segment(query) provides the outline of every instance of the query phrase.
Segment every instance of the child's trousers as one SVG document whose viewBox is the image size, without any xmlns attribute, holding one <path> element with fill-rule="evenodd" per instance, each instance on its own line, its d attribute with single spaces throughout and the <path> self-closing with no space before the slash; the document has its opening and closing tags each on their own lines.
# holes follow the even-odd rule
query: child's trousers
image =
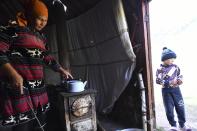
<svg viewBox="0 0 197 131">
<path fill-rule="evenodd" d="M 176 121 L 174 119 L 174 108 L 176 112 L 178 117 L 179 126 L 182 127 L 183 127 L 186 121 L 185 118 L 185 114 L 184 103 L 182 95 L 179 87 L 174 88 L 170 87 L 171 88 L 163 88 L 162 91 L 163 101 L 166 113 L 167 118 L 171 126 L 176 126 Z"/>
</svg>

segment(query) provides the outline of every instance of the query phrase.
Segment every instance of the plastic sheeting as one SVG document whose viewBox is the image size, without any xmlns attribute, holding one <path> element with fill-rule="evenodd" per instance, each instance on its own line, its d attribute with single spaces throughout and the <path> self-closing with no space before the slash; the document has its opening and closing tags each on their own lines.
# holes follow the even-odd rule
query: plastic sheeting
<svg viewBox="0 0 197 131">
<path fill-rule="evenodd" d="M 80 78 L 88 80 L 88 88 L 96 89 L 98 93 L 96 99 L 97 109 L 99 112 L 106 113 L 110 112 L 115 102 L 124 90 L 128 84 L 131 78 L 135 65 L 135 55 L 133 51 L 128 32 L 128 29 L 125 17 L 123 6 L 121 0 L 103 0 L 93 8 L 84 14 L 67 22 L 68 35 L 69 43 L 69 52 L 71 68 L 73 74 L 75 78 Z"/>
</svg>

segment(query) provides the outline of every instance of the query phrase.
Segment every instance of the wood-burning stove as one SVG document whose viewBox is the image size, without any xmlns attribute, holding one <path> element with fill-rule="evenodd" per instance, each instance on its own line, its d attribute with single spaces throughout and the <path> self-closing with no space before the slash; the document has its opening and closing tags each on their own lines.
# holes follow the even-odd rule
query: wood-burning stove
<svg viewBox="0 0 197 131">
<path fill-rule="evenodd" d="M 85 90 L 85 91 L 77 93 L 69 93 L 61 92 L 59 96 L 60 108 L 60 115 L 62 123 L 61 125 L 63 126 L 66 131 L 95 131 L 97 130 L 96 121 L 95 99 L 95 93 L 97 93 L 93 90 Z"/>
</svg>

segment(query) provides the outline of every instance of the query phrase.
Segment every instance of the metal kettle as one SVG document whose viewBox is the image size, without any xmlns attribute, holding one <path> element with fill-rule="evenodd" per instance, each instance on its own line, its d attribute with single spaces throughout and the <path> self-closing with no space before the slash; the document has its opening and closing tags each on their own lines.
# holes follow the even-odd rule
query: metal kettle
<svg viewBox="0 0 197 131">
<path fill-rule="evenodd" d="M 80 80 L 68 80 L 66 81 L 67 87 L 67 91 L 70 92 L 74 92 L 72 93 L 77 92 L 81 92 L 85 90 L 85 87 L 87 83 L 87 81 L 83 82 Z"/>
</svg>

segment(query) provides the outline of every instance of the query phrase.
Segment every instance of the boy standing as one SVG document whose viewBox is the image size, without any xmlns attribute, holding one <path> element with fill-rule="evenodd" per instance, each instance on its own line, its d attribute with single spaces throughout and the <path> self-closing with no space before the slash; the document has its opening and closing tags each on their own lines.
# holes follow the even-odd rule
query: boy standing
<svg viewBox="0 0 197 131">
<path fill-rule="evenodd" d="M 175 108 L 178 118 L 178 120 L 180 128 L 181 131 L 191 131 L 191 129 L 186 126 L 185 123 L 186 122 L 185 115 L 184 103 L 183 99 L 179 86 L 180 85 L 182 84 L 182 76 L 180 73 L 180 69 L 177 65 L 173 64 L 174 60 L 175 58 L 176 60 L 176 53 L 171 50 L 165 47 L 164 46 L 161 58 L 161 60 L 163 63 L 161 64 L 159 69 L 157 69 L 156 76 L 156 83 L 160 85 L 162 85 L 162 91 L 163 101 L 165 108 L 167 118 L 171 126 L 169 130 L 171 131 L 175 131 L 179 130 L 177 128 L 176 122 L 174 119 L 174 108 Z"/>
</svg>

